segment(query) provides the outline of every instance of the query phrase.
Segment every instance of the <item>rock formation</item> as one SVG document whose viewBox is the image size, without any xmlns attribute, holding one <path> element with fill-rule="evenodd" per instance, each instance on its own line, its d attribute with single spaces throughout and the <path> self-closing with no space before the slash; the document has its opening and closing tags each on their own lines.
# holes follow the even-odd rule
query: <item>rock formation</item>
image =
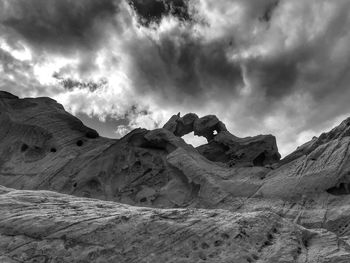
<svg viewBox="0 0 350 263">
<path fill-rule="evenodd" d="M 61 105 L 49 98 L 29 98 L 21 99 L 7 92 L 0 92 L 0 186 L 0 262 L 258 262 L 350 262 L 350 169 L 349 164 L 350 118 L 331 131 L 314 138 L 280 161 L 275 138 L 271 135 L 239 138 L 231 134 L 217 117 L 211 115 L 200 118 L 196 114 L 174 115 L 162 128 L 154 130 L 137 129 L 118 140 L 99 137 L 97 132 L 87 127 L 79 120 L 65 111 Z M 208 143 L 195 149 L 180 137 L 191 132 L 208 139 Z"/>
<path fill-rule="evenodd" d="M 333 262 L 349 262 L 350 256 L 348 245 L 331 232 L 317 229 L 309 230 L 268 211 L 263 211 L 248 213 L 234 213 L 223 210 L 154 209 L 150 208 L 133 207 L 116 203 L 84 198 L 78 198 L 56 193 L 43 191 L 21 191 L 0 187 L 0 205 L 2 209 L 0 216 L 0 261 L 9 263 L 22 262 L 142 262 L 246 262 L 308 262 L 312 263 Z"/>
<path fill-rule="evenodd" d="M 180 117 L 180 113 L 177 115 L 173 115 L 169 121 L 162 127 L 174 133 L 174 135 L 181 137 L 186 134 L 194 131 L 194 135 L 206 137 L 208 144 L 197 147 L 197 150 L 208 159 L 215 162 L 220 162 L 227 163 L 231 166 L 238 165 L 248 165 L 260 166 L 269 165 L 278 162 L 280 159 L 280 155 L 278 151 L 275 137 L 271 135 L 261 135 L 253 137 L 239 138 L 231 134 L 226 128 L 225 124 L 218 119 L 215 115 L 209 115 L 199 118 L 196 114 L 190 113 Z"/>
</svg>

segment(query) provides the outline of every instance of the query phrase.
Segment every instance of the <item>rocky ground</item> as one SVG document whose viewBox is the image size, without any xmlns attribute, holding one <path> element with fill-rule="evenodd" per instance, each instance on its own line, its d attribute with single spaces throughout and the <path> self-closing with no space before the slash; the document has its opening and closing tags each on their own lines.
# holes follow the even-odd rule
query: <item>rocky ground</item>
<svg viewBox="0 0 350 263">
<path fill-rule="evenodd" d="M 350 118 L 329 132 L 313 138 L 281 161 L 274 135 L 260 135 L 253 137 L 239 138 L 230 133 L 222 122 L 214 115 L 199 117 L 195 114 L 175 115 L 160 129 L 153 130 L 137 129 L 118 140 L 100 137 L 96 131 L 87 127 L 79 120 L 65 111 L 61 105 L 49 98 L 20 98 L 5 92 L 0 92 L 0 256 L 0 262 L 249 262 L 350 262 L 350 169 L 349 164 Z M 180 137 L 191 132 L 207 138 L 207 144 L 194 148 Z"/>
</svg>

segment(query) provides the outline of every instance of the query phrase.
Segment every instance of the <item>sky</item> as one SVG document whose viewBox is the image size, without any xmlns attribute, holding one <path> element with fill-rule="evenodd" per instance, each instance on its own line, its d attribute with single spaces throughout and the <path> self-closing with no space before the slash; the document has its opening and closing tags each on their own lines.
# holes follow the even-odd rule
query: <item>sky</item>
<svg viewBox="0 0 350 263">
<path fill-rule="evenodd" d="M 272 134 L 276 136 L 280 154 L 285 155 L 293 151 L 296 147 L 336 125 L 350 115 L 350 11 L 350 0 L 124 0 L 0 0 L 0 89 L 22 97 L 50 96 L 62 104 L 70 112 L 83 120 L 87 125 L 96 129 L 104 136 L 119 138 L 135 128 L 141 127 L 151 129 L 161 127 L 173 114 L 195 112 L 200 116 L 214 114 L 225 123 L 229 131 L 239 137 L 253 136 L 260 134 Z M 189 135 L 185 139 L 197 145 L 205 141 Z"/>
</svg>

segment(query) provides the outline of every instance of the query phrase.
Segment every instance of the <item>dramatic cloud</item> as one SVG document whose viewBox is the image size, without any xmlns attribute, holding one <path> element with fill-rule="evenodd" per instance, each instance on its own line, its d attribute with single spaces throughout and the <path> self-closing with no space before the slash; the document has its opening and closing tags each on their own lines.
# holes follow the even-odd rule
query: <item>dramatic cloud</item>
<svg viewBox="0 0 350 263">
<path fill-rule="evenodd" d="M 171 15 L 179 19 L 184 21 L 192 19 L 189 13 L 189 7 L 188 0 L 130 0 L 129 3 L 134 9 L 137 13 L 138 17 L 138 21 L 143 25 L 148 26 L 152 23 L 160 23 L 161 19 L 165 16 Z"/>
<path fill-rule="evenodd" d="M 107 23 L 112 23 L 112 19 L 118 10 L 117 4 L 111 0 L 101 0 L 97 1 L 91 0 L 79 1 L 67 0 L 31 0 L 29 1 L 23 0 L 2 1 L 1 22 L 8 30 L 12 30 L 38 50 L 42 49 L 52 51 L 59 52 L 64 54 L 81 49 L 89 50 L 94 49 L 100 44 L 104 37 L 103 35 L 106 31 L 105 27 Z"/>
<path fill-rule="evenodd" d="M 132 129 L 141 126 L 148 128 L 160 127 L 173 113 L 193 111 L 200 115 L 215 114 L 226 123 L 232 133 L 241 136 L 269 133 L 276 135 L 283 155 L 295 147 L 335 124 L 350 113 L 348 102 L 350 78 L 350 1 L 346 0 L 214 0 L 124 0 L 0 0 L 0 87 L 21 96 L 53 96 L 69 110 L 97 128 L 102 127 L 109 136 L 112 123 L 117 136 L 121 136 Z"/>
</svg>

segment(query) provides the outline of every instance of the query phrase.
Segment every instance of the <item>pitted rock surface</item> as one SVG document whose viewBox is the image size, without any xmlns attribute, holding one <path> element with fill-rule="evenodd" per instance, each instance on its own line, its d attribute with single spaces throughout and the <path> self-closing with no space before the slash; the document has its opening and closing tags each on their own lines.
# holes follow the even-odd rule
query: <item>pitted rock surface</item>
<svg viewBox="0 0 350 263">
<path fill-rule="evenodd" d="M 274 262 L 278 263 L 311 262 L 317 263 L 330 262 L 350 262 L 349 246 L 333 233 L 325 230 L 309 230 L 268 211 L 244 213 L 234 213 L 223 210 L 157 209 L 127 206 L 116 203 L 83 198 L 78 198 L 46 191 L 28 191 L 0 188 L 0 205 L 2 209 L 0 216 L 0 262 L 133 262 L 248 262 Z"/>
</svg>

